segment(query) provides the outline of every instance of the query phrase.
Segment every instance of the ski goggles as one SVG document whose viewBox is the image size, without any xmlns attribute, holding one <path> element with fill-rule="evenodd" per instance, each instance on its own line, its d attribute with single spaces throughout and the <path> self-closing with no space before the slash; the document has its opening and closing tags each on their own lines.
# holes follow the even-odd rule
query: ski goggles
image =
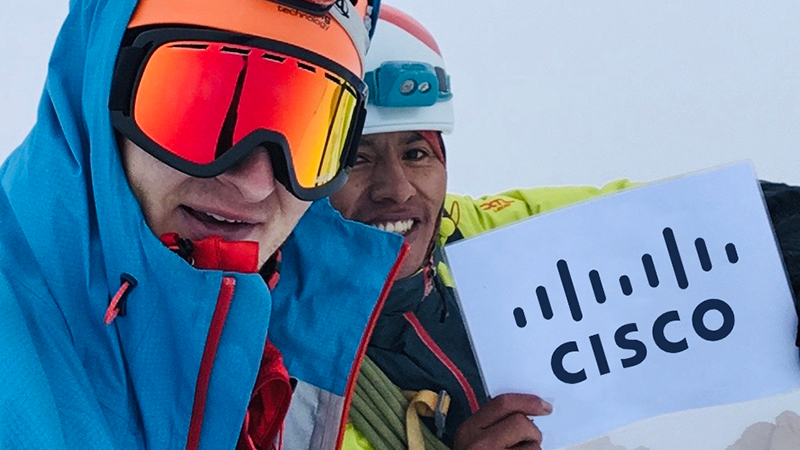
<svg viewBox="0 0 800 450">
<path fill-rule="evenodd" d="M 113 126 L 134 143 L 166 164 L 188 175 L 205 178 L 217 176 L 243 160 L 251 151 L 260 146 L 268 148 L 276 178 L 300 200 L 315 200 L 330 195 L 343 185 L 354 162 L 366 112 L 366 85 L 357 76 L 340 65 L 317 54 L 282 42 L 216 30 L 177 28 L 163 28 L 142 32 L 119 51 L 109 104 Z"/>
<path fill-rule="evenodd" d="M 381 66 L 365 75 L 365 81 L 371 94 L 369 102 L 377 106 L 390 107 L 427 107 L 432 106 L 438 102 L 449 100 L 453 95 L 450 88 L 450 79 L 444 69 L 422 62 L 396 61 L 384 62 Z"/>
</svg>

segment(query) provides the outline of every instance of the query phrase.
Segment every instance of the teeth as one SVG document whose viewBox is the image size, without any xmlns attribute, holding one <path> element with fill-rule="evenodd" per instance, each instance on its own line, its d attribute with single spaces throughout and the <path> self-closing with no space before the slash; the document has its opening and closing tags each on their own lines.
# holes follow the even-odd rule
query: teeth
<svg viewBox="0 0 800 450">
<path fill-rule="evenodd" d="M 220 222 L 223 222 L 233 224 L 243 224 L 244 222 L 231 219 L 211 213 L 203 213 L 206 215 Z"/>
<path fill-rule="evenodd" d="M 375 224 L 374 226 L 379 229 L 383 231 L 404 235 L 413 227 L 414 221 L 410 219 L 406 220 L 394 222 L 390 222 Z"/>
</svg>

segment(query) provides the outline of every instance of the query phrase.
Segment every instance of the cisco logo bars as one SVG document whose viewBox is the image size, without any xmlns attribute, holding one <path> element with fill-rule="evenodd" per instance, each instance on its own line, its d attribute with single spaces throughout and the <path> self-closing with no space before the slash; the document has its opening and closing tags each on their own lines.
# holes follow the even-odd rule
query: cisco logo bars
<svg viewBox="0 0 800 450">
<path fill-rule="evenodd" d="M 695 309 L 692 315 L 692 325 L 698 336 L 707 341 L 718 341 L 728 336 L 733 329 L 735 321 L 733 310 L 726 302 L 718 299 L 709 299 L 700 303 Z M 644 343 L 628 335 L 639 331 L 636 323 L 630 323 L 620 326 L 613 337 L 618 348 L 634 351 L 633 356 L 621 360 L 623 368 L 633 367 L 643 362 L 647 355 L 647 348 Z M 665 337 L 664 330 L 669 323 L 681 320 L 677 310 L 671 310 L 658 317 L 653 324 L 652 331 L 653 339 L 660 350 L 669 353 L 679 353 L 689 348 L 686 338 L 673 343 Z M 570 372 L 564 369 L 563 361 L 568 354 L 580 351 L 577 342 L 571 341 L 558 346 L 552 355 L 551 364 L 555 376 L 564 383 L 574 384 L 587 380 L 586 371 Z M 584 317 L 567 261 L 561 259 L 556 264 L 572 319 L 579 323 Z M 677 284 L 683 290 L 689 288 L 689 282 L 673 230 L 667 226 L 662 233 Z M 596 334 L 588 337 L 600 374 L 605 375 L 611 371 L 600 336 Z M 650 288 L 659 287 L 660 281 L 652 256 L 645 253 L 641 259 L 645 279 Z M 597 304 L 603 304 L 609 299 L 597 269 L 587 273 Z M 551 320 L 554 315 L 547 289 L 543 286 L 538 286 L 535 291 L 542 317 L 546 320 Z M 696 251 L 702 270 L 708 273 L 712 268 L 712 262 L 704 239 L 699 238 L 694 241 Z M 718 330 L 709 330 L 702 320 L 708 312 L 713 310 L 722 314 L 723 322 Z M 629 275 L 621 275 L 619 279 L 619 286 L 623 296 L 631 296 L 635 290 Z M 512 313 L 517 326 L 523 328 L 527 326 L 527 318 L 524 309 L 518 306 Z M 736 247 L 732 242 L 725 246 L 725 252 L 729 263 L 735 264 L 740 260 Z"/>
</svg>

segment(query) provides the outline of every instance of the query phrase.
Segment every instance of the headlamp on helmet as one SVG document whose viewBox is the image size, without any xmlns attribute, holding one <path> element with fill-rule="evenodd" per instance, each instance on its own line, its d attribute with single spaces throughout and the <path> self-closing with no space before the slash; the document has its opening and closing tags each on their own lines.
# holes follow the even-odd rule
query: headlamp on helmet
<svg viewBox="0 0 800 450">
<path fill-rule="evenodd" d="M 365 81 L 369 87 L 370 95 L 369 103 L 379 106 L 388 107 L 429 107 L 441 101 L 446 101 L 453 97 L 450 88 L 449 77 L 443 69 L 424 62 L 398 61 L 389 61 L 383 63 L 378 69 L 368 72 L 365 77 Z"/>
<path fill-rule="evenodd" d="M 454 121 L 453 94 L 449 75 L 439 47 L 434 38 L 419 22 L 401 11 L 388 5 L 382 5 L 380 13 L 380 29 L 373 40 L 365 61 L 365 81 L 370 89 L 363 135 L 393 132 L 431 130 L 446 133 L 452 132 Z"/>
</svg>

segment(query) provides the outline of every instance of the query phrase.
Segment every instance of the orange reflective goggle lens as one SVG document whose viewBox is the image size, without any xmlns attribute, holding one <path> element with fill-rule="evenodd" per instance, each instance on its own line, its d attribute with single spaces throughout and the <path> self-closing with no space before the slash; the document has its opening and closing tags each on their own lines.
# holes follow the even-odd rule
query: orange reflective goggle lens
<svg viewBox="0 0 800 450">
<path fill-rule="evenodd" d="M 194 176 L 215 176 L 235 164 L 254 148 L 263 145 L 276 144 L 283 149 L 286 180 L 282 180 L 298 197 L 309 197 L 309 193 L 326 186 L 342 174 L 363 120 L 364 88 L 359 79 L 341 67 L 332 67 L 329 61 L 314 61 L 314 54 L 300 55 L 284 44 L 264 45 L 264 40 L 249 38 L 238 42 L 192 39 L 168 41 L 154 46 L 143 61 L 130 95 L 129 115 L 115 119 L 115 126 L 133 141 L 174 167 Z"/>
</svg>

